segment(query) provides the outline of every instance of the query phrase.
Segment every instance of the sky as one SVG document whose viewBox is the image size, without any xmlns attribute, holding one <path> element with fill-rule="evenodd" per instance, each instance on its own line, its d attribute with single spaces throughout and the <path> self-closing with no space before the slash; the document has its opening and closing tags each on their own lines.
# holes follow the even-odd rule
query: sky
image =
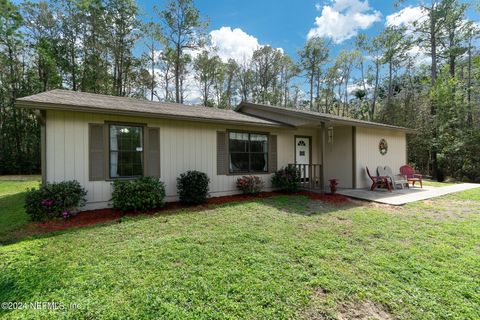
<svg viewBox="0 0 480 320">
<path fill-rule="evenodd" d="M 386 23 L 394 24 L 407 23 L 417 19 L 421 19 L 422 14 L 419 8 L 419 1 L 406 0 L 398 7 L 394 7 L 394 1 L 369 0 L 299 0 L 295 1 L 279 0 L 220 0 L 214 1 L 196 0 L 195 5 L 200 11 L 201 15 L 210 21 L 208 31 L 212 37 L 212 41 L 219 50 L 219 55 L 224 59 L 231 57 L 238 58 L 249 54 L 260 45 L 270 45 L 276 48 L 280 48 L 295 59 L 298 51 L 302 48 L 307 38 L 315 35 L 325 37 L 332 41 L 332 55 L 344 48 L 351 48 L 356 34 L 360 32 L 373 36 L 379 33 L 384 27 Z M 162 8 L 167 1 L 137 0 L 146 20 L 153 17 L 151 8 L 155 5 Z M 480 17 L 471 10 L 468 15 L 476 21 L 480 21 Z"/>
<path fill-rule="evenodd" d="M 399 6 L 394 5 L 396 1 L 368 0 L 298 0 L 294 1 L 282 0 L 193 0 L 203 18 L 209 21 L 208 32 L 220 58 L 225 62 L 230 58 L 241 62 L 250 58 L 254 50 L 260 46 L 267 45 L 280 49 L 291 56 L 294 60 L 298 60 L 298 51 L 301 50 L 308 38 L 318 36 L 326 38 L 330 44 L 330 57 L 335 57 L 341 49 L 353 49 L 355 36 L 361 32 L 373 37 L 379 33 L 388 25 L 412 27 L 413 21 L 425 19 L 425 15 L 420 6 L 421 0 L 403 0 Z M 156 1 L 150 0 L 137 0 L 142 18 L 145 22 L 159 19 L 151 8 L 155 6 L 163 8 L 167 0 Z M 186 81 L 187 102 L 195 103 L 200 101 L 200 94 L 193 78 Z M 415 57 L 417 64 L 429 63 L 430 59 L 424 50 L 417 46 L 411 49 L 411 55 Z M 480 23 L 480 16 L 472 9 L 467 13 L 470 19 Z M 350 91 L 355 89 L 354 78 L 359 76 L 357 69 L 349 81 Z M 305 79 L 298 76 L 295 81 L 304 91 Z"/>
</svg>

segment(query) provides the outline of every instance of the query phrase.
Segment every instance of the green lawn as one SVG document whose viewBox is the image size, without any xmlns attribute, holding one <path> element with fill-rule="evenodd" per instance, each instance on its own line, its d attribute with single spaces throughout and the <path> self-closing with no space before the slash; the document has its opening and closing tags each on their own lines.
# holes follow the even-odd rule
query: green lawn
<svg viewBox="0 0 480 320">
<path fill-rule="evenodd" d="M 181 211 L 174 214 L 127 218 L 118 222 L 27 239 L 0 247 L 0 302 L 12 301 L 23 302 L 46 301 L 78 305 L 62 311 L 46 310 L 0 310 L 0 316 L 9 319 L 80 319 L 289 319 L 293 318 L 332 319 L 339 317 L 349 319 L 357 316 L 408 319 L 480 319 L 480 190 L 476 189 L 446 197 L 395 208 L 356 202 L 346 206 L 334 207 L 299 196 L 278 196 L 273 198 L 219 206 L 212 209 L 198 212 Z"/>
<path fill-rule="evenodd" d="M 31 177 L 22 177 L 22 179 L 7 178 L 0 176 L 0 244 L 3 238 L 8 237 L 8 233 L 25 225 L 28 221 L 28 217 L 24 211 L 23 204 L 25 191 L 30 188 L 37 187 L 39 184 L 39 177 L 35 176 Z"/>
<path fill-rule="evenodd" d="M 441 187 L 453 185 L 457 183 L 458 182 L 440 182 L 432 180 L 427 179 L 423 179 L 422 183 L 423 183 L 424 186 Z M 415 185 L 419 185 L 418 183 Z"/>
</svg>

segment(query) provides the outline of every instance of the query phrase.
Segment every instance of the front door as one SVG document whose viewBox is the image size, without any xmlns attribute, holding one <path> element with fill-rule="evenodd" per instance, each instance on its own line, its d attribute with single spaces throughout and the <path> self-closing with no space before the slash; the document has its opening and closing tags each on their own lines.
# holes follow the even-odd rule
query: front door
<svg viewBox="0 0 480 320">
<path fill-rule="evenodd" d="M 310 151 L 311 153 L 310 147 L 311 143 L 310 142 L 311 137 L 295 137 L 295 163 L 298 164 L 310 164 Z M 300 166 L 301 172 L 301 176 L 303 180 L 307 180 L 309 176 L 308 173 L 308 167 L 303 170 L 304 166 Z"/>
</svg>

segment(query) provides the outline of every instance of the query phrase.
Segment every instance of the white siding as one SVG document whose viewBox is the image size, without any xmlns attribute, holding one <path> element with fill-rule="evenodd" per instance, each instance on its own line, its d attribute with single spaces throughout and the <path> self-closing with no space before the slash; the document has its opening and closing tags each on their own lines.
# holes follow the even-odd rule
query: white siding
<svg viewBox="0 0 480 320">
<path fill-rule="evenodd" d="M 333 129 L 333 141 L 328 143 L 328 137 L 326 138 L 324 159 L 325 163 L 324 169 L 325 177 L 325 185 L 328 186 L 328 180 L 333 178 L 338 179 L 339 184 L 338 186 L 342 188 L 353 188 L 353 176 L 352 172 L 353 166 L 353 161 L 352 126 L 335 126 Z"/>
<path fill-rule="evenodd" d="M 399 173 L 399 168 L 406 163 L 406 133 L 381 129 L 363 128 L 357 127 L 356 132 L 356 164 L 357 188 L 363 188 L 371 186 L 371 182 L 367 174 L 365 168 L 367 165 L 372 175 L 376 175 L 376 170 L 377 166 L 390 166 L 395 173 Z M 386 139 L 388 146 L 388 151 L 385 155 L 381 155 L 379 151 L 379 143 L 382 138 Z"/>
<path fill-rule="evenodd" d="M 56 111 L 48 111 L 46 129 L 47 181 L 54 182 L 76 179 L 87 189 L 87 209 L 106 207 L 111 197 L 111 186 L 109 181 L 88 181 L 88 123 L 104 123 L 104 121 L 118 121 L 138 123 L 145 123 L 149 126 L 160 128 L 161 166 L 161 179 L 166 185 L 167 201 L 177 200 L 176 178 L 185 171 L 195 169 L 205 172 L 211 179 L 210 190 L 211 196 L 216 196 L 237 193 L 235 182 L 238 176 L 216 174 L 216 132 L 231 129 L 262 131 L 277 135 L 278 151 L 278 169 L 294 161 L 294 135 L 301 135 L 312 136 L 312 161 L 318 164 L 319 154 L 317 147 L 319 143 L 317 129 L 289 129 L 216 124 L 158 119 L 152 119 L 110 115 Z M 265 181 L 267 189 L 271 187 L 269 174 L 260 175 Z"/>
</svg>

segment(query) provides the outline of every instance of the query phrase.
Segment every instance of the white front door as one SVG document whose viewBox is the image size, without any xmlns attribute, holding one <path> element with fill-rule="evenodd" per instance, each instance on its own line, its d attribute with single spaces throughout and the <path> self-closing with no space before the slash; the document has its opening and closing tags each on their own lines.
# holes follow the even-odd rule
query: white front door
<svg viewBox="0 0 480 320">
<path fill-rule="evenodd" d="M 308 137 L 296 137 L 295 140 L 295 160 L 296 164 L 310 164 L 310 138 Z M 304 178 L 308 178 L 308 169 L 307 167 L 304 171 L 302 167 L 301 168 L 301 177 Z"/>
</svg>

